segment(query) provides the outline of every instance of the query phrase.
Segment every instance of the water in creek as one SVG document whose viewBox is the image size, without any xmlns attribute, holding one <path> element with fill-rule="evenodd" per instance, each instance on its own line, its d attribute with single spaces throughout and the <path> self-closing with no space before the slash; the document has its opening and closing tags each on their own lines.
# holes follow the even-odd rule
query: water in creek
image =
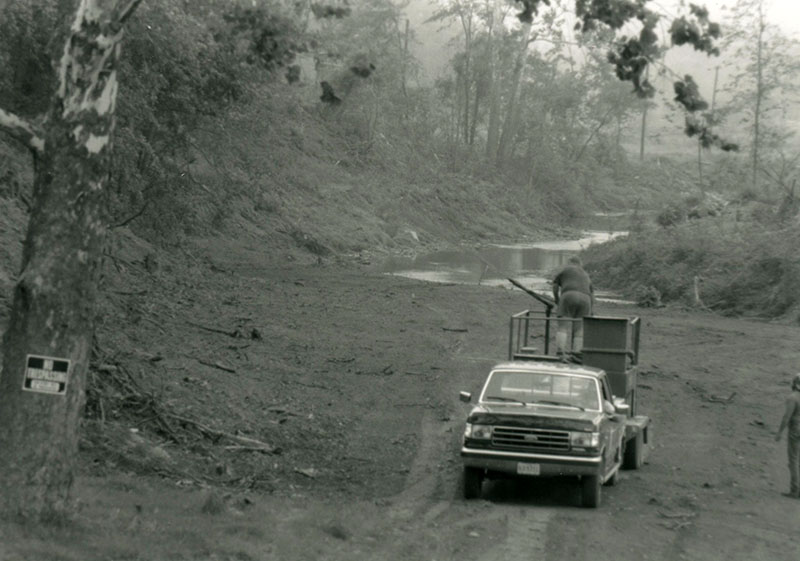
<svg viewBox="0 0 800 561">
<path fill-rule="evenodd" d="M 460 249 L 434 252 L 412 258 L 393 258 L 384 263 L 382 269 L 385 273 L 434 282 L 470 284 L 493 286 L 511 286 L 506 279 L 512 277 L 535 290 L 551 294 L 549 281 L 558 269 L 565 264 L 568 258 L 592 244 L 605 242 L 627 233 L 623 231 L 586 231 L 581 239 L 536 242 L 528 244 L 492 245 L 475 249 Z M 613 294 L 597 291 L 598 299 L 615 300 Z"/>
</svg>

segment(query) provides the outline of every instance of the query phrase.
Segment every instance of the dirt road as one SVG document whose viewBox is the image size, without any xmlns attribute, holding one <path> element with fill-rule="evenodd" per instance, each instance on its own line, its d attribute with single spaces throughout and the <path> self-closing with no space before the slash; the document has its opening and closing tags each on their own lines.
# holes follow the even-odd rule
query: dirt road
<svg viewBox="0 0 800 561">
<path fill-rule="evenodd" d="M 160 450 L 163 464 L 126 463 L 87 445 L 76 494 L 81 506 L 75 519 L 61 528 L 36 529 L 0 524 L 0 559 L 368 560 L 677 560 L 795 560 L 800 558 L 800 502 L 780 496 L 788 487 L 784 444 L 773 441 L 790 372 L 800 371 L 800 327 L 724 318 L 698 312 L 607 307 L 601 313 L 643 316 L 640 410 L 653 416 L 656 446 L 642 470 L 624 473 L 618 486 L 605 489 L 600 510 L 580 509 L 578 488 L 571 479 L 491 483 L 483 500 L 466 502 L 460 497 L 458 448 L 466 407 L 458 401 L 458 390 L 476 391 L 491 364 L 506 357 L 507 316 L 534 303 L 527 295 L 509 289 L 429 284 L 371 273 L 367 265 L 261 265 L 257 249 L 221 247 L 210 243 L 196 251 L 196 260 L 147 272 L 136 256 L 130 256 L 125 275 L 110 275 L 107 307 L 125 311 L 107 317 L 97 339 L 103 352 L 156 389 L 164 405 L 225 432 L 252 436 L 280 448 L 280 454 L 263 454 L 210 442 L 183 447 L 146 428 L 137 433 L 146 450 Z M 125 439 L 127 417 L 105 412 L 107 431 L 115 427 Z M 258 339 L 235 338 L 206 328 L 260 332 Z"/>
</svg>

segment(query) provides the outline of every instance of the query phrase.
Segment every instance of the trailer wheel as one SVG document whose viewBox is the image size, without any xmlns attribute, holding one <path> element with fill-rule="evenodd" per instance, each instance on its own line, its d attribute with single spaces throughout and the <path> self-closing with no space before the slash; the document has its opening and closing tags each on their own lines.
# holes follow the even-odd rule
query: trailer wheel
<svg viewBox="0 0 800 561">
<path fill-rule="evenodd" d="M 601 478 L 597 475 L 592 475 L 590 476 L 582 476 L 581 482 L 582 488 L 582 506 L 588 508 L 595 508 L 599 507 L 601 500 Z"/>
<path fill-rule="evenodd" d="M 630 439 L 626 444 L 623 461 L 623 468 L 628 469 L 635 470 L 640 468 L 643 463 L 644 444 L 642 431 L 638 431 L 634 438 Z"/>
<path fill-rule="evenodd" d="M 463 490 L 464 498 L 468 500 L 472 499 L 481 498 L 484 475 L 481 469 L 471 467 L 465 467 L 463 473 Z"/>
</svg>

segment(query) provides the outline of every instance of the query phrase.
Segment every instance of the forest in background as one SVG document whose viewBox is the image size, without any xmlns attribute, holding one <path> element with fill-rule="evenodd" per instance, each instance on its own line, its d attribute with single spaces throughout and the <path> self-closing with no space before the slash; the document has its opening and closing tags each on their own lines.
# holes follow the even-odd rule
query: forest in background
<svg viewBox="0 0 800 561">
<path fill-rule="evenodd" d="M 686 143 L 697 146 L 697 158 L 648 157 L 646 117 L 653 103 L 635 95 L 629 82 L 620 81 L 606 55 L 613 36 L 603 32 L 564 35 L 574 16 L 561 1 L 542 8 L 531 24 L 518 23 L 514 4 L 450 0 L 437 4 L 434 20 L 460 25 L 459 45 L 448 72 L 429 86 L 416 79 L 420 67 L 408 47 L 414 36 L 400 4 L 385 0 L 331 4 L 303 3 L 152 0 L 144 3 L 129 25 L 122 60 L 118 127 L 108 200 L 109 221 L 115 231 L 126 229 L 161 248 L 180 248 L 187 237 L 254 235 L 277 261 L 299 249 L 315 258 L 474 241 L 519 240 L 573 225 L 594 211 L 651 211 L 659 218 L 635 224 L 639 234 L 590 256 L 598 279 L 615 288 L 693 302 L 694 277 L 702 277 L 706 296 L 704 305 L 728 311 L 781 315 L 797 307 L 795 298 L 782 293 L 797 277 L 799 265 L 789 246 L 797 229 L 795 183 L 799 153 L 790 126 L 794 100 L 790 94 L 797 77 L 795 42 L 764 22 L 762 1 L 742 0 L 726 25 L 721 60 L 737 60 L 735 104 L 715 105 L 716 91 L 689 114 L 676 110 L 676 126 L 687 131 Z M 75 6 L 69 1 L 7 2 L 0 27 L 0 105 L 28 118 L 43 113 L 57 81 L 52 68 Z M 3 212 L 6 219 L 22 218 L 30 195 L 31 172 L 28 154 L 4 139 L 0 141 L 0 194 L 23 210 Z M 754 275 L 732 284 L 722 259 Z M 782 303 L 763 305 L 757 288 L 765 283 Z M 14 278 L 13 249 L 3 249 L 7 279 Z M 714 247 L 698 246 L 698 227 Z M 642 141 L 640 155 L 625 149 Z M 642 138 L 630 138 L 630 131 L 641 128 Z"/>
</svg>

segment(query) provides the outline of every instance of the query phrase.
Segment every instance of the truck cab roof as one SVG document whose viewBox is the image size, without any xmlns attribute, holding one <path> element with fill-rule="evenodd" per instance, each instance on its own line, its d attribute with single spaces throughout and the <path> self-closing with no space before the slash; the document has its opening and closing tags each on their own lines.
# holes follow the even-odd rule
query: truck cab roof
<svg viewBox="0 0 800 561">
<path fill-rule="evenodd" d="M 571 363 L 545 361 L 525 360 L 523 361 L 508 361 L 499 363 L 493 366 L 492 371 L 501 370 L 510 370 L 522 372 L 531 372 L 561 374 L 571 374 L 589 376 L 597 378 L 603 377 L 607 374 L 603 370 L 598 368 Z"/>
</svg>

